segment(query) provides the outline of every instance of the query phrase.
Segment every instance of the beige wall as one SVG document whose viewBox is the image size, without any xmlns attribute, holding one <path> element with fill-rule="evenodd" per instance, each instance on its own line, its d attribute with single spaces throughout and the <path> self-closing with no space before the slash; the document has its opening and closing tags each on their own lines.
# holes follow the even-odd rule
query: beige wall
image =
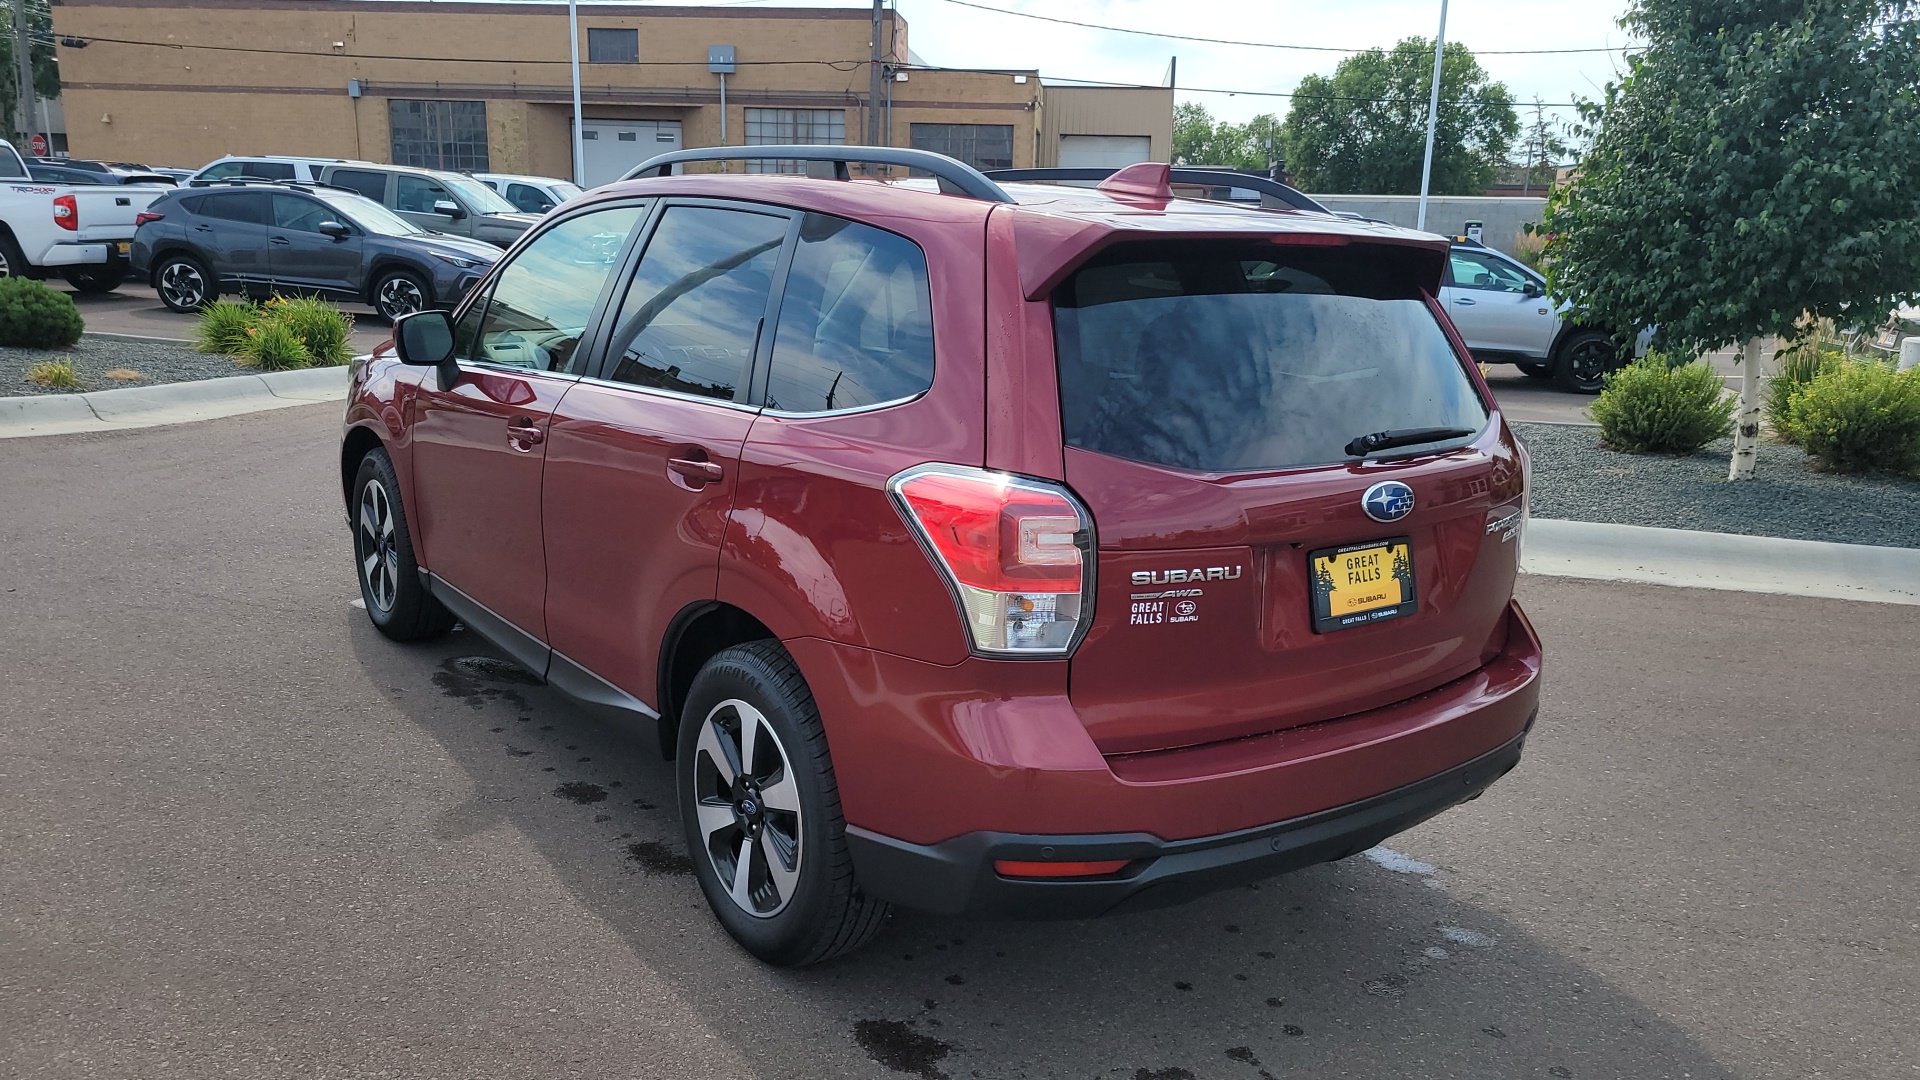
<svg viewBox="0 0 1920 1080">
<path fill-rule="evenodd" d="M 565 7 L 559 4 L 356 2 L 352 0 L 66 0 L 53 8 L 56 36 L 89 39 L 86 48 L 59 48 L 73 155 L 193 168 L 226 154 L 285 154 L 390 160 L 388 109 L 390 99 L 482 100 L 487 106 L 490 169 L 569 176 L 571 113 Z M 848 143 L 865 140 L 870 15 L 866 10 L 732 7 L 643 8 L 595 6 L 581 8 L 582 60 L 590 27 L 638 29 L 640 64 L 582 64 L 582 91 L 588 118 L 679 119 L 685 147 L 719 144 L 718 77 L 705 70 L 709 44 L 734 44 L 740 68 L 728 78 L 728 143 L 743 144 L 746 108 L 845 108 Z M 1058 89 L 1043 91 L 1037 72 L 920 71 L 888 84 L 892 97 L 889 142 L 907 147 L 913 123 L 1012 124 L 1017 167 L 1047 162 L 1041 128 L 1043 92 L 1051 111 Z M 1171 139 L 1171 92 L 1133 92 L 1101 113 L 1096 90 L 1068 94 L 1078 112 L 1111 117 L 1108 134 L 1154 134 L 1157 159 Z M 890 13 L 890 41 L 895 62 L 905 63 L 906 25 Z M 350 80 L 360 81 L 362 97 L 348 97 Z"/>
<path fill-rule="evenodd" d="M 1173 89 L 1156 87 L 1050 87 L 1045 90 L 1045 107 L 1039 147 L 1040 167 L 1057 166 L 1060 137 L 1067 135 L 1146 136 L 1151 140 L 1149 161 L 1171 162 L 1173 129 L 1172 121 Z"/>
</svg>

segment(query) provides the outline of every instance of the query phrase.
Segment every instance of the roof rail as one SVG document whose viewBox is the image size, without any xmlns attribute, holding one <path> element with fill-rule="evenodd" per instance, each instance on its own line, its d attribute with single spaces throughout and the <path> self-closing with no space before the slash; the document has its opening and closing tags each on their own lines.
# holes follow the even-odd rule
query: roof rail
<svg viewBox="0 0 1920 1080">
<path fill-rule="evenodd" d="M 748 160 L 783 160 L 829 162 L 835 166 L 834 177 L 839 180 L 850 179 L 848 163 L 878 164 L 924 170 L 937 178 L 941 192 L 994 202 L 1013 203 L 1014 199 L 980 171 L 954 158 L 929 151 L 904 148 L 831 145 L 767 145 L 761 146 L 696 148 L 670 152 L 651 158 L 623 174 L 622 181 L 649 175 L 669 175 L 672 165 L 697 161 Z"/>
<path fill-rule="evenodd" d="M 1171 184 L 1246 188 L 1275 198 L 1293 208 L 1318 213 L 1333 213 L 1328 208 L 1290 186 L 1263 176 L 1238 172 L 1225 167 L 1195 166 L 1174 166 L 1168 171 Z M 993 181 L 1105 181 L 1122 170 L 1102 167 L 1075 168 L 990 169 L 984 175 Z"/>
</svg>

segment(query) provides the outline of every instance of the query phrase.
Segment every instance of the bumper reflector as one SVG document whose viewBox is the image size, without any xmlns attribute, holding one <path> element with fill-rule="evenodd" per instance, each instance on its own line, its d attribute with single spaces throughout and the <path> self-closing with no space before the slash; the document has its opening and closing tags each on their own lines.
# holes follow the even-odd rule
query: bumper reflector
<svg viewBox="0 0 1920 1080">
<path fill-rule="evenodd" d="M 1072 862 L 996 860 L 993 867 L 998 874 L 1008 877 L 1057 878 L 1102 876 L 1115 873 L 1124 868 L 1130 860 L 1078 861 Z"/>
</svg>

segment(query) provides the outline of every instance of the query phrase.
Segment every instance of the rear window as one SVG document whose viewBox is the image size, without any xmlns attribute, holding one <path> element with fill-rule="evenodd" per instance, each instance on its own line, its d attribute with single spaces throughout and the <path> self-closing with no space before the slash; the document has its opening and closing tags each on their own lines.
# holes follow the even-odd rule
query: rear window
<svg viewBox="0 0 1920 1080">
<path fill-rule="evenodd" d="M 1402 261 L 1376 247 L 1310 248 L 1216 243 L 1121 245 L 1077 272 L 1053 295 L 1065 442 L 1077 448 L 1159 465 L 1209 472 L 1272 470 L 1352 460 L 1346 444 L 1369 433 L 1428 428 L 1480 431 L 1489 414 Z"/>
</svg>

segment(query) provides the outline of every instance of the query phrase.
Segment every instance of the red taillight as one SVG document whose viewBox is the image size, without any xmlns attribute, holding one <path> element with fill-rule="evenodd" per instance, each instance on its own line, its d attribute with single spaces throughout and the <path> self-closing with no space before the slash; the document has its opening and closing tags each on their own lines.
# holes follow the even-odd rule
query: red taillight
<svg viewBox="0 0 1920 1080">
<path fill-rule="evenodd" d="M 57 226 L 70 231 L 77 231 L 79 227 L 79 217 L 76 200 L 73 195 L 60 195 L 53 200 L 53 217 Z"/>
<path fill-rule="evenodd" d="M 902 513 L 954 587 L 974 651 L 1005 655 L 1064 655 L 1071 651 L 1091 615 L 1093 524 L 1075 500 L 1061 487 L 1003 474 L 949 465 L 924 465 L 894 476 L 889 487 Z"/>
<path fill-rule="evenodd" d="M 143 211 L 136 214 L 135 223 L 136 227 L 152 222 L 156 222 L 164 220 L 164 214 L 147 211 Z"/>
<path fill-rule="evenodd" d="M 1053 878 L 1104 876 L 1116 873 L 1126 866 L 1130 860 L 1079 861 L 1073 862 L 995 860 L 994 867 L 997 874 L 1010 877 Z"/>
</svg>

